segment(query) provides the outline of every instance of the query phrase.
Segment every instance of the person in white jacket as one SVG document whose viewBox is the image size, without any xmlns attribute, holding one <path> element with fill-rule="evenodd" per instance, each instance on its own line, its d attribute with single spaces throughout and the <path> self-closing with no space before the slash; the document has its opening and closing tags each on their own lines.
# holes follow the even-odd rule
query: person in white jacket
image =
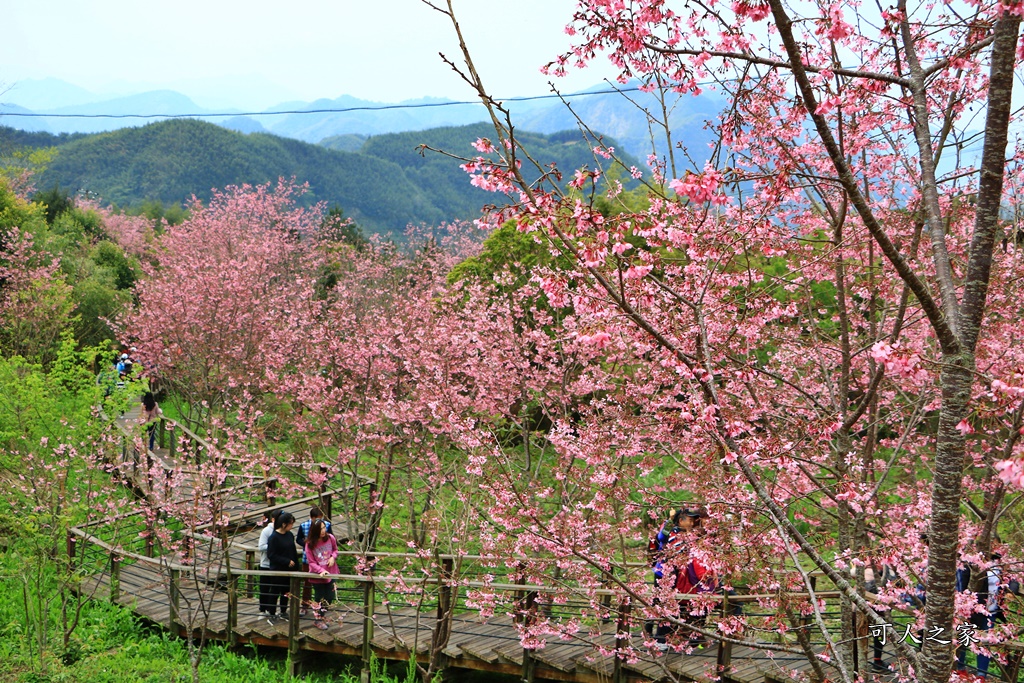
<svg viewBox="0 0 1024 683">
<path fill-rule="evenodd" d="M 274 531 L 275 522 L 281 513 L 280 509 L 272 511 L 269 515 L 264 514 L 264 520 L 266 523 L 260 535 L 258 543 L 258 550 L 260 554 L 260 559 L 259 566 L 261 570 L 269 571 L 270 567 L 269 561 L 267 553 L 269 540 Z M 260 576 L 260 604 L 259 611 L 262 613 L 271 613 L 272 609 L 269 605 L 269 586 L 268 582 L 270 577 Z"/>
</svg>

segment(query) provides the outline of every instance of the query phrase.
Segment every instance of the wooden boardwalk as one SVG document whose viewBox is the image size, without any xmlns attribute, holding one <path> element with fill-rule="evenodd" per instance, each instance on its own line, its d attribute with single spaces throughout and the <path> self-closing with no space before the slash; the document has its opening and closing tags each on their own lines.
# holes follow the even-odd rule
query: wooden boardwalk
<svg viewBox="0 0 1024 683">
<path fill-rule="evenodd" d="M 239 595 L 233 627 L 229 628 L 228 590 L 209 590 L 204 581 L 184 577 L 178 590 L 178 606 L 172 629 L 180 637 L 200 628 L 207 637 L 228 642 L 297 649 L 298 653 L 324 652 L 361 657 L 365 632 L 364 605 L 346 601 L 333 607 L 325 614 L 328 630 L 315 629 L 312 615 L 298 618 L 294 628 L 290 620 L 269 621 L 260 611 L 256 596 Z M 514 620 L 506 614 L 483 620 L 474 612 L 453 616 L 450 638 L 443 651 L 449 667 L 519 675 L 525 659 Z M 605 625 L 597 637 L 563 642 L 555 640 L 531 652 L 535 678 L 586 683 L 611 680 L 615 675 L 614 624 Z M 147 620 L 167 627 L 172 621 L 166 570 L 136 562 L 120 566 L 115 588 L 108 573 L 87 578 L 81 585 L 82 594 L 109 597 Z M 428 657 L 436 620 L 435 610 L 395 605 L 384 607 L 377 605 L 372 617 L 371 649 L 379 660 L 407 660 L 412 652 L 420 659 Z M 620 680 L 659 680 L 675 678 L 692 681 L 709 681 L 715 676 L 720 649 L 713 646 L 684 653 L 652 651 L 632 661 L 620 662 Z M 732 666 L 723 673 L 723 680 L 739 683 L 775 682 L 793 672 L 811 669 L 805 658 L 736 646 L 731 652 Z M 630 634 L 633 645 L 642 653 L 642 634 L 637 630 Z"/>
<path fill-rule="evenodd" d="M 152 528 L 128 514 L 116 530 L 91 526 L 70 530 L 69 554 L 81 568 L 80 595 L 113 601 L 180 636 L 199 635 L 236 645 L 255 644 L 288 649 L 293 672 L 299 671 L 302 661 L 318 651 L 360 657 L 366 665 L 372 654 L 382 660 L 432 660 L 440 667 L 511 674 L 526 680 L 554 680 L 584 683 L 672 680 L 737 683 L 779 683 L 812 668 L 805 656 L 765 648 L 718 642 L 701 649 L 659 651 L 643 633 L 643 622 L 620 603 L 617 620 L 610 589 L 603 623 L 586 599 L 574 604 L 557 602 L 553 587 L 474 582 L 473 569 L 453 576 L 453 558 L 428 558 L 433 565 L 416 567 L 426 558 L 406 554 L 373 552 L 366 547 L 349 560 L 362 562 L 363 572 L 338 579 L 339 602 L 326 613 L 327 630 L 315 629 L 312 615 L 301 616 L 299 600 L 292 598 L 288 617 L 270 621 L 259 610 L 256 542 L 262 513 L 284 508 L 304 520 L 312 503 L 329 506 L 333 492 L 323 487 L 314 495 L 277 503 L 271 480 L 255 480 L 216 489 L 202 478 L 199 467 L 201 439 L 190 432 L 183 441 L 197 450 L 190 456 L 172 432 L 168 447 L 146 452 L 130 445 L 140 433 L 137 407 L 117 420 L 126 438 L 122 467 L 126 483 L 150 504 L 159 496 L 189 499 L 216 495 L 228 523 L 174 530 L 174 552 L 156 545 Z M 558 610 L 554 617 L 583 625 L 571 640 L 548 639 L 542 648 L 523 650 L 518 620 L 534 618 L 544 610 Z M 503 594 L 503 606 L 486 619 L 466 599 L 466 590 L 483 587 Z M 368 523 L 334 517 L 335 527 L 353 537 L 366 533 Z M 300 597 L 307 574 L 280 572 L 290 583 L 290 595 Z M 179 474 L 173 490 L 163 488 L 158 473 L 174 469 Z M 191 456 L 196 476 L 180 479 Z M 367 484 L 352 476 L 355 491 Z M 398 560 L 398 567 L 387 570 L 387 560 Z M 494 573 L 493 566 L 477 573 Z"/>
</svg>

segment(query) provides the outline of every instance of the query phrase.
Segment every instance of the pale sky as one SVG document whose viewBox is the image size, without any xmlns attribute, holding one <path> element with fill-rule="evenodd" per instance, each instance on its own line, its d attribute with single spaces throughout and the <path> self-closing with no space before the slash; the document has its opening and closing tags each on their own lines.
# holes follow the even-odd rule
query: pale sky
<svg viewBox="0 0 1024 683">
<path fill-rule="evenodd" d="M 172 2 L 146 2 L 138 0 L 13 0 L 4 6 L 4 40 L 0 42 L 0 83 L 13 88 L 10 99 L 15 102 L 18 80 L 56 77 L 95 92 L 124 94 L 166 88 L 181 91 L 202 106 L 261 109 L 287 99 L 313 100 L 346 94 L 369 100 L 392 102 L 426 96 L 472 100 L 473 94 L 436 55 L 440 51 L 457 58 L 457 44 L 448 19 L 417 0 L 308 0 L 300 3 L 277 0 L 176 0 Z M 455 0 L 455 9 L 485 85 L 498 97 L 547 94 L 549 78 L 539 73 L 539 67 L 568 48 L 570 39 L 563 33 L 576 4 L 575 0 Z M 557 81 L 562 92 L 578 91 L 615 75 L 603 58 L 599 65 Z"/>
</svg>

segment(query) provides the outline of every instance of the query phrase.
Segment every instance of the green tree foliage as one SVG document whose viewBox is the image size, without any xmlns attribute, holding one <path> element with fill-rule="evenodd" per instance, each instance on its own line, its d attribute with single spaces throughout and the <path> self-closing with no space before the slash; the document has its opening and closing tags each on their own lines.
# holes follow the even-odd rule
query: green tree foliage
<svg viewBox="0 0 1024 683">
<path fill-rule="evenodd" d="M 16 231 L 31 237 L 32 255 L 21 267 L 44 267 L 59 262 L 59 268 L 52 276 L 38 278 L 19 288 L 17 292 L 4 292 L 4 283 L 0 281 L 0 296 L 13 297 L 5 308 L 0 325 L 0 350 L 8 354 L 19 355 L 47 367 L 55 359 L 62 333 L 69 328 L 82 346 L 98 346 L 114 337 L 106 321 L 131 299 L 131 291 L 139 267 L 137 262 L 107 238 L 102 215 L 95 210 L 76 207 L 73 198 L 59 188 L 36 194 L 35 201 L 29 202 L 19 197 L 4 183 L 0 181 L 0 267 L 11 267 L 12 237 Z"/>
<path fill-rule="evenodd" d="M 536 266 L 549 264 L 552 258 L 546 246 L 535 241 L 532 235 L 518 231 L 514 222 L 507 222 L 487 237 L 480 253 L 461 262 L 452 269 L 448 276 L 449 283 L 467 280 L 482 282 L 493 282 L 500 274 L 507 273 L 514 279 L 508 287 L 519 288 L 528 281 L 531 272 Z"/>
<path fill-rule="evenodd" d="M 161 200 L 147 199 L 124 209 L 125 214 L 133 216 L 144 216 L 152 221 L 155 229 L 159 232 L 165 224 L 170 225 L 178 225 L 188 217 L 188 211 L 180 204 L 171 204 L 165 205 Z"/>
<path fill-rule="evenodd" d="M 69 193 L 58 185 L 54 185 L 51 189 L 35 193 L 33 197 L 33 201 L 44 206 L 45 215 L 47 222 L 52 224 L 58 216 L 72 209 L 74 205 L 73 201 Z"/>
<path fill-rule="evenodd" d="M 369 243 L 363 231 L 355 221 L 345 217 L 343 209 L 338 206 L 332 206 L 324 218 L 319 235 L 321 239 L 330 242 L 346 244 L 359 250 L 364 249 Z"/>
</svg>

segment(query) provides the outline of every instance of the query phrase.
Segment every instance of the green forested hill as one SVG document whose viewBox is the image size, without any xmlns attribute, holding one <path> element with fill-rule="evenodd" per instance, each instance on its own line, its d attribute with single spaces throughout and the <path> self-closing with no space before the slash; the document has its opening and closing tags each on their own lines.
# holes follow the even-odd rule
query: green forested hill
<svg viewBox="0 0 1024 683">
<path fill-rule="evenodd" d="M 311 191 L 306 199 L 340 204 L 370 230 L 388 230 L 411 221 L 435 221 L 441 214 L 396 164 L 351 153 L 336 152 L 293 140 L 262 134 L 244 135 L 207 123 L 189 120 L 176 120 L 88 136 L 63 144 L 54 160 L 37 181 L 37 187 L 48 188 L 57 185 L 72 190 L 87 190 L 97 193 L 103 200 L 129 206 L 151 198 L 170 204 L 180 204 L 194 195 L 208 200 L 212 189 L 232 184 L 269 182 L 283 176 L 310 183 Z"/>
<path fill-rule="evenodd" d="M 467 175 L 460 167 L 460 162 L 436 152 L 417 150 L 420 144 L 465 157 L 473 157 L 479 154 L 472 146 L 472 142 L 480 138 L 494 138 L 494 130 L 489 124 L 481 123 L 464 126 L 441 128 L 368 137 L 360 152 L 364 155 L 391 161 L 402 167 L 410 178 L 417 177 L 417 183 L 427 194 L 444 215 L 466 216 L 488 203 L 500 203 L 502 198 L 469 185 Z M 571 179 L 574 170 L 585 165 L 594 166 L 593 146 L 582 139 L 578 130 L 573 130 L 547 135 L 518 131 L 517 139 L 540 164 L 555 162 L 566 176 L 565 180 Z M 522 170 L 527 179 L 538 178 L 541 173 L 524 159 Z M 628 154 L 624 160 L 627 165 L 641 165 Z M 614 141 L 606 140 L 606 144 L 615 145 Z"/>
<path fill-rule="evenodd" d="M 213 188 L 242 183 L 266 183 L 284 175 L 310 184 L 309 200 L 339 204 L 369 232 L 400 232 L 407 224 L 476 217 L 484 204 L 499 203 L 504 199 L 473 187 L 455 159 L 429 152 L 422 156 L 416 149 L 421 143 L 469 157 L 476 154 L 470 142 L 493 133 L 485 124 L 369 137 L 358 152 L 343 151 L 260 133 L 246 135 L 196 120 L 175 120 L 70 139 L 41 135 L 37 141 L 0 129 L 1 145 L 44 146 L 58 145 L 57 157 L 35 182 L 40 189 L 58 185 L 71 191 L 86 190 L 97 193 L 104 201 L 131 206 L 146 200 L 159 200 L 169 205 L 184 202 L 194 194 L 205 201 Z M 590 147 L 576 132 L 550 135 L 521 134 L 535 158 L 556 162 L 560 168 L 568 170 L 587 163 L 594 165 Z"/>
<path fill-rule="evenodd" d="M 39 132 L 27 131 L 0 125 L 0 156 L 7 154 L 16 149 L 25 148 L 56 147 L 81 138 L 87 135 L 80 133 L 62 133 L 58 135 L 46 132 Z"/>
</svg>

